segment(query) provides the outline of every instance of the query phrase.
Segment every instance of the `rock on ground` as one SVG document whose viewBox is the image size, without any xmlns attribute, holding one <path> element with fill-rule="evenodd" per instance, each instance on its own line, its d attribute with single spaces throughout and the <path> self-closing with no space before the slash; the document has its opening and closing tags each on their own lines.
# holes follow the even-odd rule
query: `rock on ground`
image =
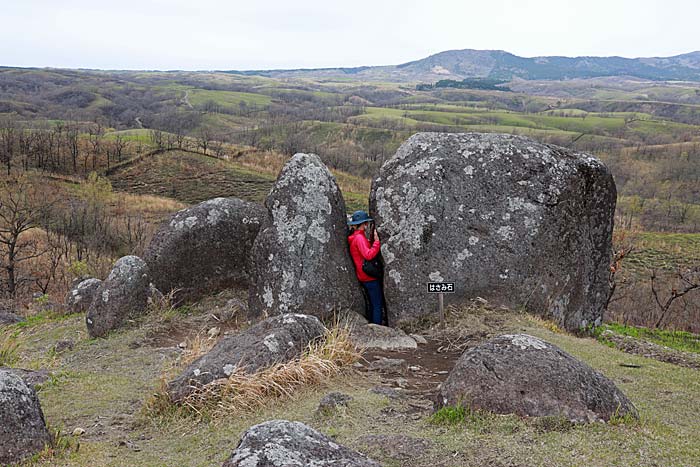
<svg viewBox="0 0 700 467">
<path fill-rule="evenodd" d="M 382 373 L 402 375 L 406 374 L 408 370 L 408 363 L 403 359 L 396 359 L 390 358 L 382 357 L 370 363 L 368 367 L 369 371 L 377 371 Z"/>
<path fill-rule="evenodd" d="M 401 329 L 387 327 L 371 323 L 351 328 L 351 341 L 360 348 L 367 349 L 396 350 L 417 349 L 417 342 L 411 337 L 405 334 Z"/>
<path fill-rule="evenodd" d="M 30 387 L 18 376 L 6 370 L 0 370 L 0 464 L 5 465 L 18 462 L 42 450 L 50 440 L 49 435 L 39 401 L 34 390 Z"/>
<path fill-rule="evenodd" d="M 4 311 L 0 311 L 0 325 L 6 325 L 15 324 L 23 321 L 23 318 L 16 314 L 12 312 Z"/>
<path fill-rule="evenodd" d="M 240 334 L 223 338 L 206 354 L 194 361 L 176 378 L 168 384 L 168 393 L 173 401 L 179 402 L 198 388 L 218 379 L 226 378 L 238 370 L 250 374 L 275 364 L 289 361 L 300 356 L 310 342 L 324 335 L 326 329 L 316 317 L 297 314 L 285 314 L 269 318 L 251 327 Z"/>
<path fill-rule="evenodd" d="M 270 467 L 274 466 L 355 467 L 379 467 L 379 464 L 360 453 L 338 444 L 324 435 L 302 423 L 283 420 L 272 420 L 251 427 L 244 434 L 238 446 L 229 459 L 224 463 L 222 467 Z"/>
<path fill-rule="evenodd" d="M 327 394 L 320 400 L 317 412 L 323 415 L 329 415 L 340 409 L 348 408 L 348 403 L 353 400 L 353 396 L 338 392 L 332 392 Z"/>
<path fill-rule="evenodd" d="M 390 325 L 437 314 L 437 300 L 426 294 L 426 282 L 456 282 L 456 293 L 444 295 L 446 304 L 459 302 L 479 296 L 499 305 L 525 308 L 554 320 L 567 329 L 574 330 L 600 321 L 609 290 L 608 277 L 616 188 L 611 174 L 601 162 L 589 155 L 511 135 L 470 133 L 464 134 L 420 133 L 411 137 L 382 167 L 378 178 L 373 181 L 370 202 L 370 210 L 380 236 L 385 267 L 385 294 Z"/>
<path fill-rule="evenodd" d="M 322 317 L 328 317 L 341 310 L 350 309 L 364 315 L 364 299 L 349 254 L 347 235 L 345 204 L 335 179 L 317 155 L 299 153 L 290 159 L 281 172 L 265 203 L 268 213 L 253 248 L 253 270 L 249 298 L 250 313 L 254 316 L 293 312 L 310 314 Z"/>
<path fill-rule="evenodd" d="M 553 345 L 531 336 L 523 334 L 499 336 L 466 351 L 459 359 L 445 382 L 441 386 L 436 402 L 436 407 L 453 406 L 460 404 L 501 414 L 516 414 L 520 416 L 561 416 L 573 422 L 607 421 L 615 414 L 637 416 L 637 411 L 633 404 L 616 386 L 613 382 L 592 368 Z"/>
<path fill-rule="evenodd" d="M 37 386 L 38 386 L 46 382 L 50 376 L 50 372 L 46 369 L 34 370 L 30 370 L 19 368 L 0 367 L 0 371 L 4 371 L 12 373 L 19 377 L 30 387 L 37 391 Z"/>
<path fill-rule="evenodd" d="M 239 285 L 248 286 L 250 267 L 250 254 L 262 220 L 265 216 L 265 209 L 260 205 L 235 198 L 215 198 L 175 213 L 170 219 L 161 225 L 146 249 L 144 257 L 157 288 L 166 294 L 175 289 L 177 300 L 194 300 L 208 293 Z"/>
<path fill-rule="evenodd" d="M 91 304 L 102 282 L 101 280 L 94 278 L 89 278 L 80 282 L 71 289 L 66 295 L 65 302 L 68 313 L 79 313 L 86 312 Z"/>
<path fill-rule="evenodd" d="M 156 292 L 151 284 L 147 265 L 141 258 L 134 256 L 126 256 L 119 259 L 105 281 L 100 285 L 88 310 L 86 321 L 89 337 L 103 337 L 110 331 L 120 326 L 128 319 L 133 319 L 143 315 L 146 311 L 149 299 Z"/>
</svg>

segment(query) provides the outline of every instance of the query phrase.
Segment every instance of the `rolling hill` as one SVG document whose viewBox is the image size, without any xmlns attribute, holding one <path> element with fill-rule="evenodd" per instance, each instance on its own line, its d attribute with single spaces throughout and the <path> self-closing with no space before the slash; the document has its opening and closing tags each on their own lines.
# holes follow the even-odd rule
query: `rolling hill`
<svg viewBox="0 0 700 467">
<path fill-rule="evenodd" d="M 554 56 L 525 58 L 500 50 L 481 50 L 466 49 L 441 52 L 422 59 L 393 66 L 275 70 L 229 71 L 231 73 L 282 78 L 301 77 L 316 78 L 403 82 L 434 81 L 443 79 L 488 78 L 509 80 L 516 78 L 528 80 L 558 80 L 615 76 L 626 76 L 655 81 L 700 81 L 700 51 L 669 57 L 632 58 L 616 57 L 574 57 Z"/>
</svg>

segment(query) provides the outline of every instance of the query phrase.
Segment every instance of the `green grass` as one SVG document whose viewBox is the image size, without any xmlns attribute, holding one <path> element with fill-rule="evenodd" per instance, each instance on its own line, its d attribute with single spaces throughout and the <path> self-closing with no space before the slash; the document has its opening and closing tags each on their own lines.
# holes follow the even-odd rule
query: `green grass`
<svg viewBox="0 0 700 467">
<path fill-rule="evenodd" d="M 19 347 L 16 337 L 12 336 L 8 332 L 4 332 L 0 337 L 0 367 L 10 367 L 16 364 L 19 359 L 18 351 Z"/>
<path fill-rule="evenodd" d="M 700 261 L 700 234 L 694 233 L 643 232 L 638 234 L 638 239 L 635 243 L 635 250 L 625 261 L 624 265 L 636 273 L 645 274 L 651 269 L 657 269 L 672 271 L 679 267 L 695 265 Z"/>
<path fill-rule="evenodd" d="M 479 414 L 472 420 L 467 409 L 443 409 L 433 416 L 429 410 L 416 412 L 412 397 L 393 401 L 369 391 L 380 379 L 364 373 L 350 374 L 327 381 L 322 387 L 309 387 L 295 393 L 290 400 L 273 402 L 258 411 L 233 413 L 216 423 L 197 422 L 186 418 L 155 421 L 142 415 L 143 402 L 160 386 L 159 375 L 176 362 L 177 352 L 171 348 L 151 347 L 143 343 L 147 330 L 134 328 L 114 332 L 106 339 L 88 339 L 81 314 L 62 320 L 45 319 L 25 329 L 20 343 L 21 367 L 43 359 L 47 350 L 59 339 L 74 338 L 75 348 L 54 358 L 52 371 L 61 376 L 57 382 L 44 385 L 38 393 L 47 422 L 68 434 L 78 427 L 86 429 L 78 450 L 69 449 L 54 458 L 38 459 L 37 465 L 90 466 L 158 466 L 185 465 L 197 467 L 220 466 L 234 450 L 243 431 L 254 424 L 273 419 L 299 420 L 332 437 L 335 442 L 364 452 L 386 467 L 417 466 L 473 466 L 517 464 L 535 466 L 692 466 L 700 456 L 700 434 L 696 428 L 700 410 L 700 381 L 695 370 L 679 367 L 611 349 L 594 340 L 550 332 L 519 315 L 504 316 L 513 327 L 551 342 L 610 377 L 631 399 L 642 415 L 639 423 L 621 420 L 606 424 L 572 425 L 553 418 L 523 419 L 510 415 Z M 384 446 L 368 446 L 359 441 L 366 434 L 404 435 L 429 440 L 432 445 L 409 460 L 391 457 Z M 345 392 L 353 398 L 345 412 L 320 418 L 315 412 L 321 397 L 331 391 Z M 643 364 L 641 368 L 621 367 L 620 362 Z"/>
<path fill-rule="evenodd" d="M 267 195 L 275 179 L 269 175 L 255 172 L 245 167 L 225 161 L 202 155 L 180 151 L 169 151 L 142 160 L 112 174 L 110 178 L 114 189 L 135 194 L 147 194 L 168 197 L 190 204 L 217 197 L 238 197 L 247 201 L 262 202 Z"/>
<path fill-rule="evenodd" d="M 121 135 L 125 141 L 138 142 L 149 145 L 153 144 L 152 143 L 150 134 L 151 130 L 145 129 L 133 129 L 129 130 L 125 130 L 117 131 L 110 132 L 105 134 L 105 138 L 109 140 L 114 140 L 117 135 Z"/>
<path fill-rule="evenodd" d="M 246 105 L 253 105 L 261 107 L 269 105 L 272 101 L 272 97 L 262 94 L 243 92 L 208 90 L 191 88 L 187 90 L 189 102 L 194 106 L 202 105 L 208 101 L 213 101 L 220 105 L 238 107 L 241 102 L 245 102 Z"/>
<path fill-rule="evenodd" d="M 644 328 L 631 326 L 615 323 L 609 323 L 596 328 L 595 333 L 596 337 L 604 341 L 605 339 L 603 332 L 607 330 L 611 330 L 618 334 L 625 336 L 629 336 L 654 343 L 674 349 L 687 352 L 700 353 L 700 335 L 682 331 L 676 331 Z"/>
</svg>

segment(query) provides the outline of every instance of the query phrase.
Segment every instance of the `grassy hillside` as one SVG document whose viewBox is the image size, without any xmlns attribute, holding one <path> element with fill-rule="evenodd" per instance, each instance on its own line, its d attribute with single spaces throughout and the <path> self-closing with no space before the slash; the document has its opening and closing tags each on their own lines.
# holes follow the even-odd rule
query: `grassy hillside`
<svg viewBox="0 0 700 467">
<path fill-rule="evenodd" d="M 272 400 L 261 410 L 234 412 L 224 419 L 209 422 L 188 418 L 149 419 L 142 405 L 159 386 L 161 373 L 176 363 L 180 351 L 174 347 L 176 341 L 192 337 L 212 326 L 207 311 L 227 297 L 223 296 L 191 309 L 188 315 L 172 315 L 166 323 L 154 315 L 139 327 L 113 333 L 106 339 L 87 339 L 82 316 L 57 318 L 47 315 L 35 318 L 30 324 L 10 328 L 19 346 L 20 367 L 48 367 L 53 375 L 38 392 L 48 424 L 55 429 L 60 427 L 67 441 L 75 428 L 85 428 L 78 452 L 64 452 L 34 465 L 93 466 L 219 466 L 232 453 L 242 432 L 253 424 L 272 419 L 299 420 L 389 466 L 438 466 L 528 465 L 532 466 L 693 465 L 700 456 L 700 437 L 696 428 L 700 405 L 700 383 L 696 371 L 621 352 L 591 340 L 547 331 L 540 322 L 514 313 L 471 310 L 468 316 L 454 315 L 449 328 L 473 340 L 475 332 L 493 333 L 525 331 L 555 344 L 593 366 L 614 381 L 638 407 L 642 421 L 573 426 L 556 419 L 520 419 L 516 417 L 477 414 L 455 424 L 433 423 L 431 417 L 430 390 L 416 390 L 425 384 L 410 377 L 408 389 L 400 399 L 390 399 L 369 390 L 378 385 L 392 386 L 394 379 L 352 370 L 317 387 L 308 387 L 283 400 Z M 428 446 L 411 454 L 402 454 L 383 444 L 367 445 L 361 438 L 369 434 L 404 435 L 422 439 Z M 354 397 L 347 411 L 323 417 L 314 413 L 321 397 L 329 391 L 341 391 Z M 418 362 L 426 371 L 436 371 L 426 352 L 420 350 L 389 355 Z M 432 346 L 453 345 L 461 340 L 455 334 L 426 333 Z M 75 348 L 60 355 L 49 351 L 59 339 L 74 339 Z M 454 359 L 459 352 L 445 353 Z M 469 326 L 459 320 L 468 318 Z"/>
<path fill-rule="evenodd" d="M 211 198 L 235 196 L 249 201 L 262 202 L 267 195 L 274 181 L 274 177 L 264 175 L 241 166 L 211 157 L 182 151 L 169 151 L 145 158 L 138 162 L 119 169 L 110 175 L 110 179 L 115 189 L 132 193 L 167 196 L 189 204 L 197 203 Z"/>
<path fill-rule="evenodd" d="M 328 76 L 280 79 L 227 73 L 167 72 L 93 72 L 65 70 L 0 69 L 0 124 L 47 131 L 61 125 L 63 139 L 72 121 L 77 121 L 85 143 L 78 158 L 78 172 L 85 172 L 90 166 L 107 167 L 108 150 L 98 144 L 101 137 L 112 145 L 119 137 L 135 145 L 149 145 L 151 129 L 190 138 L 196 150 L 198 140 L 216 141 L 282 153 L 288 156 L 298 151 L 317 152 L 330 167 L 367 179 L 374 176 L 382 162 L 392 155 L 404 139 L 417 131 L 469 131 L 514 133 L 592 153 L 604 160 L 614 173 L 623 201 L 639 197 L 636 207 L 621 201 L 619 212 L 644 230 L 697 232 L 700 220 L 700 128 L 700 85 L 688 82 L 666 82 L 616 77 L 562 80 L 515 80 L 506 84 L 513 92 L 487 90 L 438 88 L 418 91 L 414 83 L 362 81 L 360 73 L 346 73 L 341 80 Z M 64 160 L 60 172 L 71 174 L 73 167 Z M 97 121 L 104 133 L 91 134 Z M 46 167 L 28 155 L 28 162 Z M 449 59 L 460 64 L 459 53 Z M 181 199 L 195 199 L 191 192 Z M 102 149 L 95 156 L 95 143 Z"/>
</svg>

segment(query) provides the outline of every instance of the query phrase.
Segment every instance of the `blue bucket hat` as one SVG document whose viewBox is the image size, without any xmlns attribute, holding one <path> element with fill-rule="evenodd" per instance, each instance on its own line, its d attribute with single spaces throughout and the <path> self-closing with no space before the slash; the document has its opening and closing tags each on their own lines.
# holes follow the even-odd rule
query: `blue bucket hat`
<svg viewBox="0 0 700 467">
<path fill-rule="evenodd" d="M 366 211 L 359 210 L 357 211 L 356 211 L 352 214 L 351 219 L 348 223 L 348 225 L 358 225 L 363 223 L 366 222 L 372 221 L 373 219 L 369 217 L 369 216 Z"/>
</svg>

